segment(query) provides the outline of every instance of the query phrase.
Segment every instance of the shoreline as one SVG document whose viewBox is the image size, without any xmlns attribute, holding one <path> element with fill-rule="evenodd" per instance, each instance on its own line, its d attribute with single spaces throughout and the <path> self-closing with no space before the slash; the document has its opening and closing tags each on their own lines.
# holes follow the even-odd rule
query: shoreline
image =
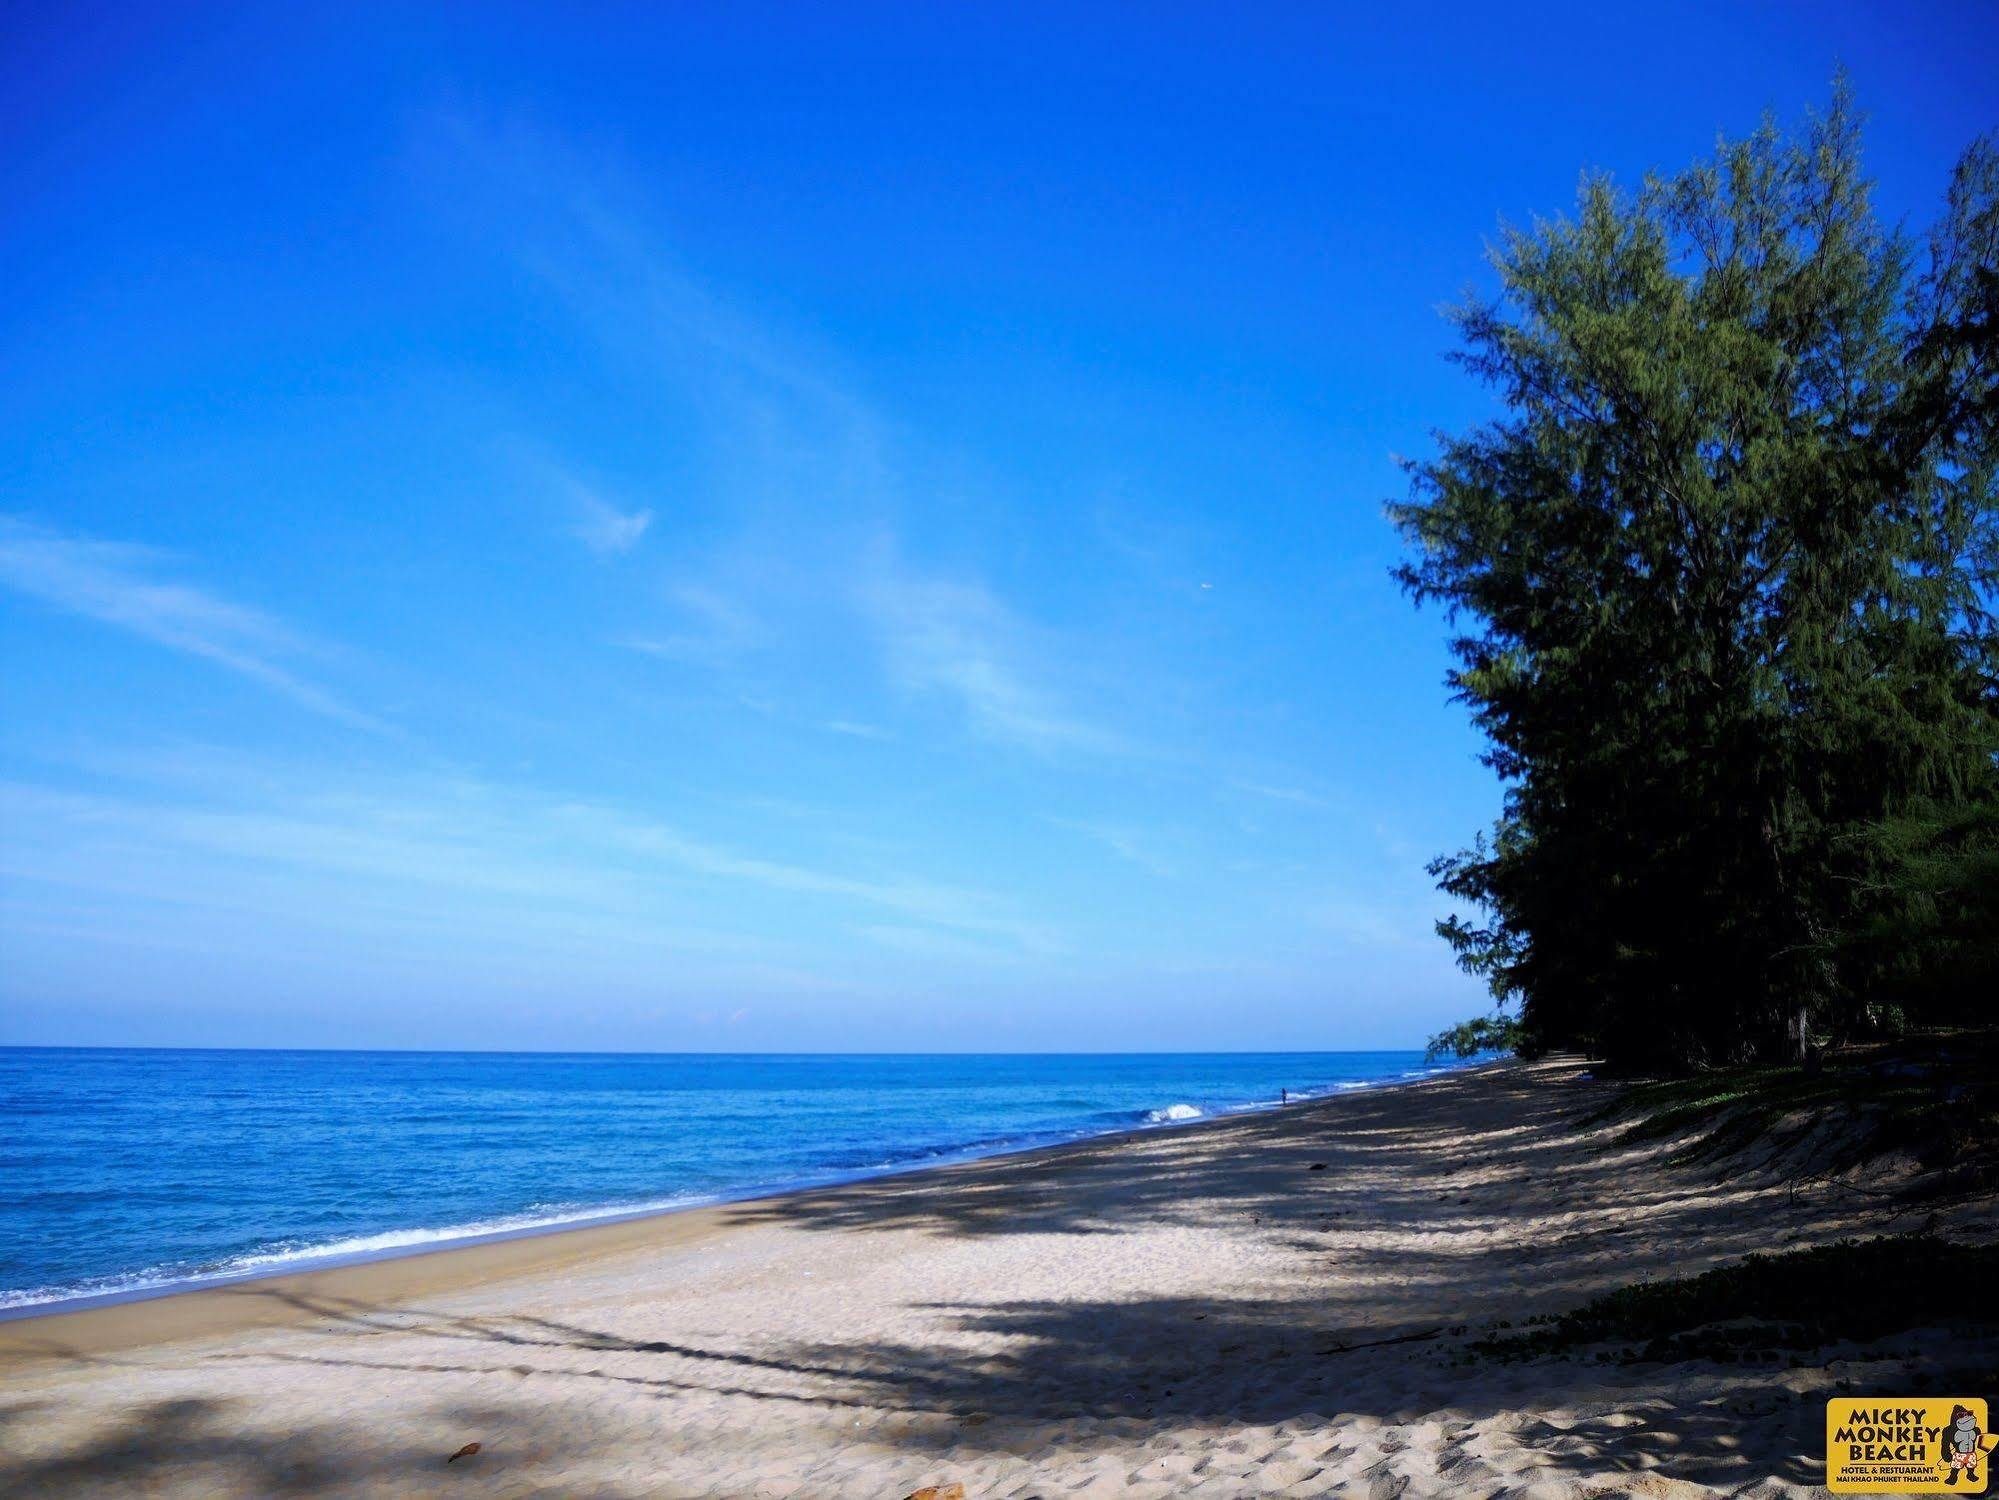
<svg viewBox="0 0 1999 1500">
<path fill-rule="evenodd" d="M 1823 1492 L 1826 1397 L 1848 1390 L 1973 1390 L 1994 1363 L 1990 1336 L 1944 1326 L 1820 1349 L 1810 1359 L 1491 1357 L 1480 1340 L 1573 1311 L 1596 1298 L 1761 1255 L 1892 1233 L 1875 1197 L 1688 1159 L 1683 1136 L 1634 1135 L 1601 1114 L 1618 1089 L 1573 1059 L 1501 1062 L 1303 1103 L 615 1224 L 282 1276 L 0 1325 L 0 1491 L 60 1499 L 140 1492 L 175 1500 L 348 1500 L 351 1496 L 588 1495 L 604 1500 L 875 1500 L 961 1482 L 968 1500 L 1242 1500 L 1249 1495 L 1594 1500 L 1606 1494 L 1792 1500 Z M 1953 1237 L 1977 1244 L 1999 1238 L 1999 1200 L 1988 1194 L 1953 1205 Z"/>
<path fill-rule="evenodd" d="M 1254 1102 L 1201 1118 L 1135 1124 L 1065 1140 L 965 1155 L 662 1207 L 618 1211 L 346 1255 L 300 1258 L 301 1263 L 0 1309 L 0 1369 L 33 1357 L 30 1350 L 46 1341 L 93 1353 L 245 1329 L 281 1326 L 313 1315 L 295 1308 L 287 1312 L 282 1295 L 252 1302 L 256 1294 L 417 1296 L 464 1286 L 479 1286 L 652 1246 L 685 1246 L 728 1230 L 732 1214 L 810 1194 L 834 1194 L 1002 1163 L 1025 1163 L 1140 1140 L 1174 1136 L 1326 1108 L 1358 1096 L 1418 1088 L 1442 1080 L 1519 1065 L 1512 1058 L 1438 1067 L 1424 1075 L 1355 1083 L 1293 1102 Z M 199 1305 L 177 1310 L 165 1306 L 186 1300 Z"/>
</svg>

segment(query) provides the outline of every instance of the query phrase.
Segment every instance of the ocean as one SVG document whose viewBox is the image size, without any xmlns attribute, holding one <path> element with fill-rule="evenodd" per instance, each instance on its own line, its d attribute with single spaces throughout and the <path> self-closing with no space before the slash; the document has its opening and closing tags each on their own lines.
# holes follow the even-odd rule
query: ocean
<svg viewBox="0 0 1999 1500">
<path fill-rule="evenodd" d="M 135 1295 L 856 1178 L 1275 1105 L 1283 1089 L 1302 1099 L 1436 1072 L 1418 1052 L 1075 1055 L 646 1055 L 0 1048 L 0 1317 L 49 1310 L 53 1304 Z"/>
</svg>

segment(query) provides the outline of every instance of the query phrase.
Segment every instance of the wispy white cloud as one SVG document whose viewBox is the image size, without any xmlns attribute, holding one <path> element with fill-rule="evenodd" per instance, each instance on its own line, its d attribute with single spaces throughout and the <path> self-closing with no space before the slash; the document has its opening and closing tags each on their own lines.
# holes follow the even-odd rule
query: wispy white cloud
<svg viewBox="0 0 1999 1500">
<path fill-rule="evenodd" d="M 824 721 L 822 727 L 828 732 L 850 737 L 874 740 L 885 740 L 893 737 L 887 730 L 877 725 L 842 719 Z"/>
<path fill-rule="evenodd" d="M 649 507 L 630 512 L 620 511 L 594 496 L 580 496 L 585 516 L 574 529 L 576 534 L 592 551 L 605 555 L 627 552 L 640 540 L 654 520 L 654 513 Z"/>
<path fill-rule="evenodd" d="M 1156 851 L 1154 835 L 1148 831 L 1124 825 L 1093 820 L 1049 816 L 1046 821 L 1052 825 L 1078 834 L 1104 847 L 1121 859 L 1162 877 L 1176 874 L 1176 867 Z"/>
<path fill-rule="evenodd" d="M 607 500 L 600 486 L 588 480 L 544 444 L 511 435 L 499 443 L 500 450 L 522 474 L 530 488 L 538 492 L 551 492 L 556 506 L 563 512 L 563 528 L 591 551 L 603 557 L 629 552 L 651 528 L 657 516 L 650 507 L 627 508 Z"/>
<path fill-rule="evenodd" d="M 627 637 L 618 644 L 642 653 L 689 664 L 719 666 L 730 664 L 768 641 L 768 632 L 760 617 L 731 594 L 705 584 L 683 583 L 670 586 L 666 595 L 679 614 L 679 627 L 663 635 Z"/>
<path fill-rule="evenodd" d="M 413 162 L 429 170 L 452 213 L 471 215 L 476 232 L 501 244 L 522 269 L 545 285 L 602 342 L 678 380 L 694 376 L 704 395 L 752 426 L 769 413 L 773 398 L 792 404 L 787 419 L 815 414 L 820 437 L 837 436 L 849 447 L 844 462 L 863 461 L 879 435 L 876 415 L 831 368 L 831 356 L 788 337 L 719 293 L 691 270 L 653 226 L 646 192 L 600 153 L 574 150 L 557 137 L 525 126 L 445 114 L 430 116 L 413 142 Z"/>
<path fill-rule="evenodd" d="M 860 597 L 872 620 L 891 679 L 907 693 L 940 695 L 957 703 L 975 730 L 991 738 L 1045 753 L 1067 751 L 1112 753 L 1132 748 L 1125 738 L 1076 712 L 1053 683 L 1052 644 L 1010 610 L 981 583 L 917 575 L 886 560 L 878 564 Z"/>
<path fill-rule="evenodd" d="M 477 902 L 536 924 L 582 916 L 674 929 L 674 908 L 700 909 L 699 891 L 713 881 L 821 902 L 830 918 L 866 912 L 1037 953 L 1060 946 L 1053 933 L 990 893 L 918 876 L 850 873 L 742 851 L 614 804 L 552 797 L 535 789 L 480 779 L 417 773 L 355 777 L 330 767 L 293 766 L 256 757 L 182 749 L 162 754 L 100 757 L 90 764 L 136 786 L 82 793 L 26 781 L 0 782 L 0 816 L 10 828 L 9 870 L 15 877 L 82 885 L 102 880 L 129 894 L 136 870 L 155 870 L 171 895 L 192 860 L 220 860 L 215 877 L 226 884 L 259 884 L 278 871 L 330 881 L 339 889 L 379 894 L 412 891 L 410 910 Z"/>
<path fill-rule="evenodd" d="M 587 829 L 599 840 L 706 875 L 747 882 L 780 891 L 842 899 L 880 907 L 937 927 L 1003 938 L 1026 949 L 1043 950 L 1053 945 L 1046 930 L 1010 915 L 995 899 L 981 893 L 924 880 L 861 878 L 740 853 L 687 835 L 667 825 L 622 815 L 597 807 L 578 805 L 563 809 L 565 819 Z"/>
<path fill-rule="evenodd" d="M 791 337 L 694 276 L 650 225 L 643 196 L 603 163 L 529 130 L 445 120 L 430 144 L 444 151 L 455 202 L 473 181 L 519 262 L 587 329 L 664 391 L 700 415 L 711 450 L 714 492 L 701 499 L 731 519 L 697 578 L 677 591 L 684 622 L 665 630 L 634 630 L 622 643 L 636 650 L 688 664 L 730 668 L 750 645 L 803 645 L 823 659 L 829 642 L 856 633 L 867 667 L 907 694 L 953 701 L 977 734 L 1038 753 L 1126 751 L 1130 742 L 1083 711 L 1063 679 L 1085 653 L 1082 642 L 1058 638 L 1005 603 L 988 582 L 884 562 L 879 537 L 899 534 L 908 498 L 950 486 L 945 464 L 879 410 L 829 352 Z M 853 734 L 854 719 L 842 718 L 831 732 Z"/>
<path fill-rule="evenodd" d="M 1265 799 L 1322 811 L 1330 809 L 1331 804 L 1327 799 L 1295 787 L 1267 784 L 1235 777 L 1228 783 L 1235 790 Z"/>
<path fill-rule="evenodd" d="M 0 583 L 56 608 L 117 627 L 169 648 L 202 658 L 257 683 L 324 717 L 377 733 L 391 730 L 383 721 L 353 708 L 298 674 L 282 661 L 309 652 L 309 643 L 268 614 L 165 575 L 173 559 L 156 549 L 68 534 L 15 517 L 0 517 Z"/>
</svg>

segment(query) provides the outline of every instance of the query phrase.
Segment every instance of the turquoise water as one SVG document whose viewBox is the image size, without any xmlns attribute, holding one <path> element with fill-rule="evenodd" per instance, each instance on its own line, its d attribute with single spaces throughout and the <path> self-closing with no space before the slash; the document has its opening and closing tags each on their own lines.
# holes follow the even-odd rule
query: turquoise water
<svg viewBox="0 0 1999 1500">
<path fill-rule="evenodd" d="M 76 1298 L 122 1295 L 765 1192 L 1274 1105 L 1282 1090 L 1308 1097 L 1432 1072 L 1417 1052 L 1262 1054 L 769 1056 L 0 1049 L 0 1308 L 18 1312 Z"/>
</svg>

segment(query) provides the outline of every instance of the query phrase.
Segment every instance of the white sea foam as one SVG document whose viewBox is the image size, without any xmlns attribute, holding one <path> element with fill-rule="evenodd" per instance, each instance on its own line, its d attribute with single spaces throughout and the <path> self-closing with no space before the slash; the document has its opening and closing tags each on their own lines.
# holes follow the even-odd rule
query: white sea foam
<svg viewBox="0 0 1999 1500">
<path fill-rule="evenodd" d="M 418 1248 L 470 1243 L 648 1215 L 715 1201 L 712 1197 L 688 1195 L 606 1209 L 569 1208 L 534 1211 L 455 1226 L 405 1229 L 318 1243 L 280 1243 L 268 1249 L 233 1257 L 198 1269 L 153 1267 L 123 1277 L 104 1277 L 69 1285 L 0 1291 L 0 1312 L 97 1299 L 124 1299 L 150 1293 L 191 1289 L 290 1270 L 371 1259 Z"/>
<path fill-rule="evenodd" d="M 268 1250 L 236 1256 L 220 1264 L 213 1274 L 228 1275 L 244 1272 L 259 1272 L 304 1261 L 366 1257 L 400 1249 L 565 1225 L 590 1215 L 575 1213 L 551 1216 L 522 1215 L 454 1227 L 403 1229 L 315 1244 L 282 1244 Z"/>
<path fill-rule="evenodd" d="M 173 1276 L 142 1272 L 127 1277 L 109 1278 L 69 1285 L 0 1291 L 0 1313 L 103 1296 L 127 1296 L 143 1292 L 179 1288 L 190 1284 L 187 1276 Z"/>
<path fill-rule="evenodd" d="M 544 1204 L 516 1214 L 450 1226 L 398 1229 L 322 1242 L 280 1241 L 263 1249 L 198 1266 L 154 1265 L 122 1275 L 88 1278 L 71 1284 L 0 1290 L 0 1318 L 19 1316 L 57 1304 L 118 1300 L 223 1283 L 292 1270 L 393 1256 L 401 1253 L 613 1221 L 726 1200 L 727 1194 L 677 1196 L 608 1207 Z M 1082 1126 L 1021 1138 L 997 1137 L 956 1147 L 942 1147 L 903 1158 L 889 1158 L 862 1168 L 809 1173 L 791 1181 L 768 1184 L 759 1191 L 778 1191 L 912 1170 L 935 1162 L 970 1159 L 1057 1140 L 1083 1139 L 1116 1131 Z M 1160 1125 L 1208 1118 L 1211 1109 L 1184 1102 L 1146 1111 L 1142 1123 Z M 1395 1078 L 1349 1079 L 1290 1092 L 1294 1101 L 1381 1086 Z M 1279 1100 L 1252 1100 L 1213 1107 L 1221 1116 L 1278 1107 Z M 1451 1069 L 1452 1063 L 1401 1073 L 1401 1080 L 1423 1079 Z"/>
</svg>

